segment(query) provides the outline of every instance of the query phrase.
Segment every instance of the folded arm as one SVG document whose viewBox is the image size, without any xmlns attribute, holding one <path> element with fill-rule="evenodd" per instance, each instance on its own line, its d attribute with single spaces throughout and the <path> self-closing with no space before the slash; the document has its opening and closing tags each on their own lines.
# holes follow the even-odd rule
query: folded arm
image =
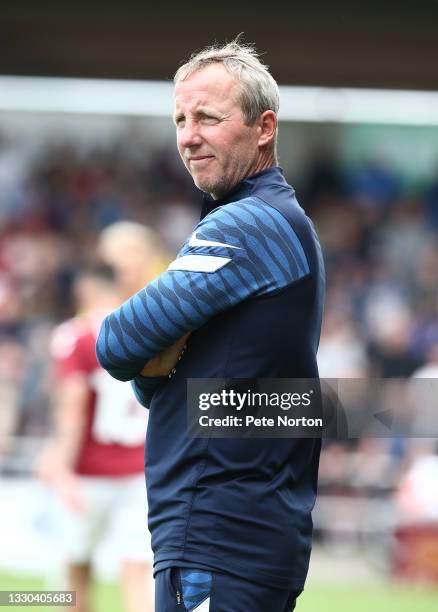
<svg viewBox="0 0 438 612">
<path fill-rule="evenodd" d="M 217 209 L 203 220 L 167 270 L 105 319 L 98 338 L 96 350 L 100 364 L 114 377 L 120 380 L 131 380 L 141 373 L 146 363 L 172 345 L 186 334 L 200 327 L 216 314 L 250 297 L 265 294 L 283 287 L 308 273 L 307 262 L 303 251 L 295 236 L 286 230 L 282 216 L 269 206 L 263 207 L 250 200 L 227 205 Z"/>
</svg>

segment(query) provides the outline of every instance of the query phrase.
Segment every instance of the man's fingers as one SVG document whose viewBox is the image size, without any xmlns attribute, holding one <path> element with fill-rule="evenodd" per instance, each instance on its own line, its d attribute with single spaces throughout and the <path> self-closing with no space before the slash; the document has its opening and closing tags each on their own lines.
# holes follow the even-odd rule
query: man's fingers
<svg viewBox="0 0 438 612">
<path fill-rule="evenodd" d="M 161 353 L 146 363 L 141 373 L 144 376 L 166 376 L 173 369 L 177 362 L 182 350 L 188 339 L 191 332 L 189 332 Z"/>
</svg>

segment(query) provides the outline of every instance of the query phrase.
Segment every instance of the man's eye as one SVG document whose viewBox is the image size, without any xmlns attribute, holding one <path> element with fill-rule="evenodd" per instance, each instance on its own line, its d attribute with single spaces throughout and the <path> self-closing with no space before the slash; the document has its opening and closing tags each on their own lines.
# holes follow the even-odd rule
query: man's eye
<svg viewBox="0 0 438 612">
<path fill-rule="evenodd" d="M 202 119 L 203 122 L 209 124 L 216 124 L 218 121 L 219 120 L 215 117 L 205 115 Z"/>
<path fill-rule="evenodd" d="M 185 118 L 183 117 L 177 117 L 175 121 L 177 127 L 183 127 L 185 123 Z"/>
</svg>

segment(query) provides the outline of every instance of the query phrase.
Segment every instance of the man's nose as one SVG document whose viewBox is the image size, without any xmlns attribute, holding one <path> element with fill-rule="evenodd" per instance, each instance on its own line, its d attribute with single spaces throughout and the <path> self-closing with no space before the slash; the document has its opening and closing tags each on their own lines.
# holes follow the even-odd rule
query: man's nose
<svg viewBox="0 0 438 612">
<path fill-rule="evenodd" d="M 198 125 L 194 122 L 190 121 L 186 121 L 185 125 L 178 132 L 178 139 L 180 146 L 188 148 L 200 145 L 202 143 L 202 139 L 200 134 Z"/>
</svg>

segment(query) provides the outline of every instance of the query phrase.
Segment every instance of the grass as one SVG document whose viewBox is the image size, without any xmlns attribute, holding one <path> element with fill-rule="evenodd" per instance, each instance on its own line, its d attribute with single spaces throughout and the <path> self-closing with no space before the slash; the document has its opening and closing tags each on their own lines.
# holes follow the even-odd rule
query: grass
<svg viewBox="0 0 438 612">
<path fill-rule="evenodd" d="M 438 608 L 438 590 L 433 591 L 424 588 L 389 587 L 350 587 L 346 588 L 334 587 L 313 587 L 306 590 L 298 600 L 296 612 L 436 612 Z"/>
<path fill-rule="evenodd" d="M 298 601 L 296 612 L 436 612 L 438 608 L 438 590 L 415 587 L 361 587 L 350 587 L 342 589 L 338 587 L 318 587 L 312 586 L 301 595 Z M 122 612 L 122 606 L 120 592 L 116 585 L 104 583 L 97 583 L 93 592 L 94 606 L 92 612 Z M 30 577 L 21 577 L 0 573 L 0 590 L 45 590 L 45 586 L 43 580 Z M 54 607 L 31 606 L 31 610 L 45 612 L 58 609 Z M 29 607 L 14 606 L 13 611 L 20 610 L 29 612 Z"/>
</svg>

